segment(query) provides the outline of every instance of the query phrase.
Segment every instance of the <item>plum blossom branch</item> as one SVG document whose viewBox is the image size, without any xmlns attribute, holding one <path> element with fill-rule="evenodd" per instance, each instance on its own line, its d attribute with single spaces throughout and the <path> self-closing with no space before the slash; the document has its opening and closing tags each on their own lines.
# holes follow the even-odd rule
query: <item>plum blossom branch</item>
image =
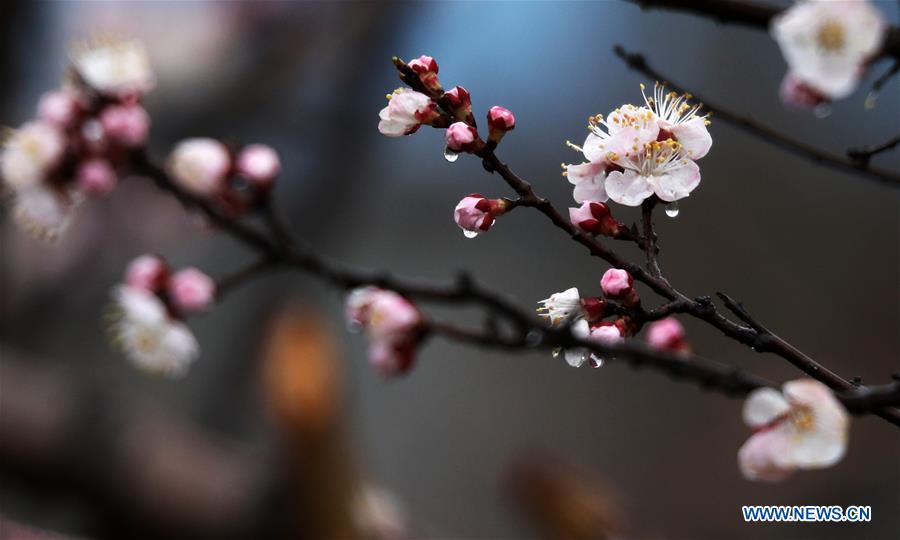
<svg viewBox="0 0 900 540">
<path fill-rule="evenodd" d="M 874 180 L 893 188 L 900 188 L 900 174 L 884 169 L 871 167 L 865 162 L 826 152 L 814 146 L 789 137 L 748 117 L 737 114 L 717 104 L 713 104 L 709 101 L 693 93 L 695 98 L 704 103 L 704 108 L 714 114 L 716 118 L 723 120 L 751 135 L 767 143 L 799 156 L 806 158 L 817 164 L 858 175 Z M 676 91 L 683 92 L 683 87 L 673 82 L 663 74 L 652 68 L 642 54 L 629 52 L 620 45 L 614 45 L 614 53 L 630 68 L 658 81 L 667 81 L 667 85 Z"/>
<path fill-rule="evenodd" d="M 720 23 L 741 25 L 764 31 L 768 31 L 774 18 L 785 11 L 784 8 L 753 2 L 741 0 L 625 0 L 645 10 L 650 9 L 661 9 L 687 12 L 697 16 L 712 19 Z M 883 57 L 892 57 L 900 60 L 900 29 L 892 25 L 887 31 L 878 56 Z"/>
<path fill-rule="evenodd" d="M 587 248 L 591 254 L 605 260 L 615 268 L 625 270 L 636 280 L 644 283 L 662 297 L 673 302 L 670 307 L 674 313 L 685 313 L 705 321 L 726 335 L 760 352 L 772 352 L 784 358 L 814 378 L 837 390 L 846 390 L 854 387 L 851 383 L 825 368 L 795 347 L 769 331 L 739 324 L 721 315 L 709 297 L 699 297 L 692 300 L 672 286 L 664 277 L 652 274 L 640 266 L 627 260 L 595 238 L 586 234 L 559 213 L 548 199 L 538 195 L 531 184 L 516 174 L 494 154 L 496 143 L 489 142 L 481 147 L 472 149 L 472 153 L 481 159 L 486 171 L 498 174 L 518 195 L 518 206 L 533 207 L 543 214 L 557 227 L 569 234 L 574 240 Z M 466 123 L 474 128 L 474 120 L 470 110 L 460 111 L 447 103 L 447 96 L 440 88 L 427 86 L 415 70 L 395 56 L 393 62 L 399 73 L 400 79 L 414 90 L 432 99 L 444 115 L 456 118 L 461 123 Z M 617 46 L 617 54 L 630 62 L 638 62 L 652 77 L 657 75 L 648 68 L 640 55 L 630 55 Z M 900 411 L 893 409 L 883 409 L 875 413 L 895 425 L 900 425 Z M 649 237 L 645 234 L 640 245 L 643 249 L 652 249 Z M 635 319 L 641 321 L 640 311 L 635 310 Z"/>
<path fill-rule="evenodd" d="M 225 217 L 204 201 L 185 193 L 169 179 L 164 169 L 155 165 L 144 154 L 135 160 L 133 172 L 151 177 L 159 187 L 171 193 L 189 209 L 199 209 L 224 232 L 264 256 L 259 261 L 220 282 L 219 287 L 230 290 L 276 265 L 294 268 L 319 278 L 343 290 L 365 285 L 372 285 L 396 292 L 413 299 L 451 304 L 476 304 L 505 318 L 518 330 L 512 338 L 495 331 L 478 332 L 436 322 L 425 322 L 423 334 L 441 335 L 453 340 L 497 348 L 524 350 L 532 348 L 552 349 L 560 347 L 583 347 L 609 358 L 622 358 L 634 366 L 648 366 L 674 377 L 693 381 L 703 386 L 731 395 L 743 395 L 757 388 L 774 385 L 769 381 L 743 372 L 730 366 L 692 356 L 656 350 L 640 343 L 605 344 L 578 338 L 570 333 L 568 327 L 547 328 L 541 321 L 521 310 L 502 296 L 482 287 L 466 274 L 461 274 L 454 284 L 446 285 L 432 285 L 409 282 L 384 273 L 350 269 L 328 261 L 313 252 L 280 244 Z M 656 320 L 675 310 L 682 303 L 673 303 L 647 313 L 646 320 Z"/>
<path fill-rule="evenodd" d="M 422 333 L 441 335 L 453 340 L 497 348 L 521 350 L 536 348 L 581 347 L 608 358 L 621 358 L 634 367 L 648 366 L 679 379 L 685 379 L 729 395 L 743 395 L 757 388 L 772 386 L 771 382 L 724 364 L 694 356 L 657 350 L 637 342 L 602 343 L 573 336 L 568 327 L 548 328 L 540 321 L 519 309 L 504 297 L 480 286 L 464 272 L 453 284 L 426 284 L 409 282 L 381 272 L 370 272 L 346 268 L 322 258 L 313 251 L 281 244 L 239 222 L 224 216 L 205 201 L 186 193 L 171 180 L 163 168 L 153 164 L 146 154 L 135 154 L 131 172 L 152 178 L 158 187 L 172 194 L 190 210 L 198 209 L 224 232 L 264 257 L 259 261 L 221 282 L 220 286 L 229 291 L 265 270 L 277 266 L 285 266 L 308 273 L 344 290 L 364 285 L 374 285 L 418 300 L 454 304 L 476 304 L 505 318 L 517 329 L 516 335 L 509 337 L 495 331 L 478 332 L 440 323 L 426 322 Z M 686 309 L 686 300 L 677 300 L 642 314 L 644 322 L 654 320 Z M 849 385 L 851 397 L 868 389 Z M 860 404 L 855 412 L 872 412 Z"/>
</svg>

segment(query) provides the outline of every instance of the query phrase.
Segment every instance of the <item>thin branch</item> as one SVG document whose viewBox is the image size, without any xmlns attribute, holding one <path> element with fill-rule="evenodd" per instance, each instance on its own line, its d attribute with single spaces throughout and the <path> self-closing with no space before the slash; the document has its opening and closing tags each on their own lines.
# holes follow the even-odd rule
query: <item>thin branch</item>
<svg viewBox="0 0 900 540">
<path fill-rule="evenodd" d="M 712 19 L 720 23 L 741 25 L 767 32 L 774 17 L 782 12 L 785 8 L 743 0 L 625 0 L 644 9 L 665 9 L 675 11 L 683 11 L 698 16 Z M 887 31 L 881 50 L 876 57 L 892 57 L 900 60 L 900 30 L 895 26 L 890 26 Z"/>
<path fill-rule="evenodd" d="M 868 165 L 872 157 L 880 153 L 896 148 L 900 143 L 900 134 L 898 134 L 882 144 L 858 148 L 850 149 L 846 152 L 849 158 L 866 166 Z"/>
<path fill-rule="evenodd" d="M 897 74 L 900 70 L 900 59 L 894 61 L 891 67 L 883 74 L 875 80 L 872 86 L 872 92 L 876 93 L 880 91 L 887 82 Z"/>
<path fill-rule="evenodd" d="M 643 201 L 641 206 L 642 211 L 643 236 L 647 243 L 645 251 L 648 271 L 655 277 L 661 277 L 662 273 L 657 260 L 659 249 L 657 243 L 657 236 L 654 229 L 653 222 L 653 211 L 658 202 L 658 197 L 652 196 Z"/>
<path fill-rule="evenodd" d="M 235 272 L 217 280 L 216 289 L 216 298 L 220 301 L 229 293 L 252 279 L 260 276 L 267 271 L 271 270 L 276 266 L 276 262 L 269 258 L 262 258 Z"/>
<path fill-rule="evenodd" d="M 806 158 L 817 164 L 872 179 L 894 188 L 900 188 L 900 174 L 884 169 L 876 168 L 844 156 L 826 152 L 812 145 L 786 136 L 779 131 L 764 125 L 750 118 L 742 116 L 691 92 L 698 101 L 702 102 L 705 108 L 713 113 L 714 118 L 723 120 L 751 135 L 767 143 L 799 156 Z M 660 82 L 665 82 L 675 91 L 686 92 L 684 87 L 672 82 L 668 77 L 649 66 L 644 56 L 638 53 L 630 53 L 617 44 L 614 48 L 615 54 L 626 63 L 628 67 Z"/>
<path fill-rule="evenodd" d="M 263 201 L 259 209 L 262 215 L 267 227 L 278 243 L 290 249 L 296 249 L 297 243 L 286 221 L 280 213 L 276 210 L 270 192 Z"/>
</svg>

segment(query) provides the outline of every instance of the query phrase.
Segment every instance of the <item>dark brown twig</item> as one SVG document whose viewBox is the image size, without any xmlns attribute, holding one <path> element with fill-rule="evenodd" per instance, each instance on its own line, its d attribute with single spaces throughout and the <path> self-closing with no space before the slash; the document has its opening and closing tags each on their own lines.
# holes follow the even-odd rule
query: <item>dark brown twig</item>
<svg viewBox="0 0 900 540">
<path fill-rule="evenodd" d="M 697 100 L 704 104 L 704 108 L 713 113 L 713 117 L 727 122 L 762 141 L 809 160 L 820 165 L 855 174 L 878 181 L 885 185 L 895 188 L 900 188 L 900 174 L 884 169 L 871 167 L 867 164 L 847 157 L 829 153 L 809 144 L 789 137 L 748 117 L 742 116 L 691 92 Z M 686 92 L 683 86 L 677 84 L 663 74 L 650 67 L 643 55 L 626 51 L 621 45 L 615 45 L 614 50 L 615 54 L 626 63 L 628 67 L 641 73 L 650 78 L 660 82 L 664 82 L 675 91 Z"/>
<path fill-rule="evenodd" d="M 659 278 L 662 274 L 657 259 L 659 251 L 657 243 L 657 236 L 654 229 L 653 222 L 653 211 L 658 202 L 658 198 L 655 195 L 644 200 L 641 206 L 642 212 L 643 235 L 647 244 L 645 248 L 647 269 L 652 275 Z"/>
<path fill-rule="evenodd" d="M 694 15 L 712 19 L 723 24 L 737 24 L 764 31 L 768 31 L 773 18 L 784 10 L 780 7 L 743 0 L 625 0 L 644 9 L 663 9 L 688 12 Z M 881 50 L 877 57 L 892 57 L 900 60 L 900 29 L 892 25 L 887 31 Z"/>
<path fill-rule="evenodd" d="M 897 147 L 900 143 L 900 133 L 882 144 L 858 148 L 850 149 L 846 152 L 849 158 L 862 164 L 867 166 L 873 156 Z"/>
</svg>

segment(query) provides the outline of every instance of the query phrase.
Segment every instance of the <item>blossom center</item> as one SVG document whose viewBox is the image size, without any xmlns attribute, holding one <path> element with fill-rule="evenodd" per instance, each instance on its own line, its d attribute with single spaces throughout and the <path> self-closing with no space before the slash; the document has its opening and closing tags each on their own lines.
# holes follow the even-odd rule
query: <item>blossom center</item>
<svg viewBox="0 0 900 540">
<path fill-rule="evenodd" d="M 157 348 L 158 338 L 155 332 L 148 329 L 141 329 L 135 337 L 134 345 L 135 349 L 143 353 L 149 353 Z"/>
<path fill-rule="evenodd" d="M 837 52 L 844 48 L 846 40 L 845 29 L 838 21 L 830 20 L 820 26 L 816 35 L 816 40 L 819 46 L 824 50 L 828 52 Z"/>
<path fill-rule="evenodd" d="M 794 407 L 789 414 L 790 419 L 794 426 L 800 431 L 810 431 L 815 424 L 815 418 L 812 410 L 808 407 Z"/>
</svg>

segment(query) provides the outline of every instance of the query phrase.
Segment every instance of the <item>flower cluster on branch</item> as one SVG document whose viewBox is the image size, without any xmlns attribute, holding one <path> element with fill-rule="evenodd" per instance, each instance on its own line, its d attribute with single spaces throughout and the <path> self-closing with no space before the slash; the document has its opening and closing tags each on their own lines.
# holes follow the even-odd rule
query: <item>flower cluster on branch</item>
<svg viewBox="0 0 900 540">
<path fill-rule="evenodd" d="M 589 133 L 582 146 L 569 145 L 582 154 L 585 162 L 563 165 L 577 206 L 564 215 L 496 155 L 496 150 L 517 123 L 513 112 L 496 105 L 486 113 L 487 130 L 478 131 L 471 92 L 459 85 L 444 91 L 437 61 L 429 56 L 392 60 L 405 87 L 394 90 L 379 115 L 378 131 L 391 138 L 412 135 L 424 125 L 444 130 L 444 157 L 451 163 L 466 154 L 479 159 L 487 172 L 497 174 L 514 193 L 514 198 L 467 194 L 453 209 L 453 222 L 471 239 L 490 230 L 498 217 L 520 208 L 532 208 L 548 219 L 549 223 L 609 265 L 599 282 L 602 297 L 582 297 L 575 286 L 539 302 L 539 318 L 464 274 L 451 285 L 427 285 L 343 266 L 303 246 L 278 215 L 271 197 L 282 168 L 277 151 L 260 143 L 232 148 L 213 138 L 196 138 L 179 141 L 161 166 L 144 149 L 151 119 L 139 103 L 155 82 L 141 44 L 127 41 L 94 45 L 74 55 L 71 77 L 62 90 L 43 97 L 36 120 L 21 127 L 4 142 L 0 161 L 3 182 L 13 193 L 16 218 L 41 237 L 58 237 L 81 196 L 107 194 L 125 173 L 145 177 L 252 250 L 259 258 L 238 273 L 215 280 L 194 267 L 172 272 L 162 257 L 144 254 L 129 265 L 122 284 L 113 288 L 113 336 L 133 364 L 167 376 L 183 375 L 199 353 L 199 345 L 184 321 L 188 315 L 209 309 L 226 291 L 274 267 L 305 272 L 347 292 L 346 316 L 352 330 L 362 330 L 369 340 L 369 360 L 385 377 L 408 372 L 419 349 L 431 335 L 508 351 L 549 350 L 572 365 L 600 367 L 606 360 L 645 366 L 727 395 L 748 396 L 743 417 L 755 433 L 738 453 L 740 468 L 749 480 L 780 480 L 795 470 L 831 466 L 845 454 L 849 414 L 873 414 L 900 426 L 900 384 L 871 387 L 848 381 L 808 356 L 752 317 L 742 304 L 720 293 L 727 315 L 707 296 L 692 298 L 672 285 L 660 269 L 653 211 L 662 202 L 669 217 L 679 213 L 675 204 L 698 188 L 701 176 L 698 161 L 710 152 L 709 107 L 693 103 L 689 95 L 658 82 L 640 105 L 625 104 L 589 119 Z M 790 62 L 819 64 L 816 73 L 792 66 L 792 90 L 813 105 L 841 96 L 880 46 L 882 36 L 860 38 L 860 28 L 883 27 L 878 17 L 860 10 L 839 19 L 839 28 L 827 26 L 836 17 L 804 4 L 776 19 L 774 31 Z M 786 383 L 780 393 L 775 383 L 725 364 L 696 355 L 677 317 L 682 315 L 696 318 L 755 351 L 778 354 L 810 377 Z M 418 302 L 476 305 L 488 320 L 482 328 L 459 327 L 428 318 Z M 606 239 L 632 243 L 643 252 L 643 262 L 630 261 L 609 246 Z M 640 206 L 640 224 L 628 225 L 613 215 L 612 202 L 616 213 Z M 641 282 L 663 302 L 653 308 L 651 299 L 639 297 L 634 283 Z M 634 68 L 653 73 L 642 58 L 617 50 Z M 844 56 L 811 60 L 827 44 Z M 852 170 L 877 174 L 859 160 L 842 164 Z M 245 221 L 252 213 L 263 217 L 264 230 Z M 850 83 L 845 78 L 850 65 L 855 71 Z M 644 341 L 635 339 L 646 326 Z"/>
</svg>

